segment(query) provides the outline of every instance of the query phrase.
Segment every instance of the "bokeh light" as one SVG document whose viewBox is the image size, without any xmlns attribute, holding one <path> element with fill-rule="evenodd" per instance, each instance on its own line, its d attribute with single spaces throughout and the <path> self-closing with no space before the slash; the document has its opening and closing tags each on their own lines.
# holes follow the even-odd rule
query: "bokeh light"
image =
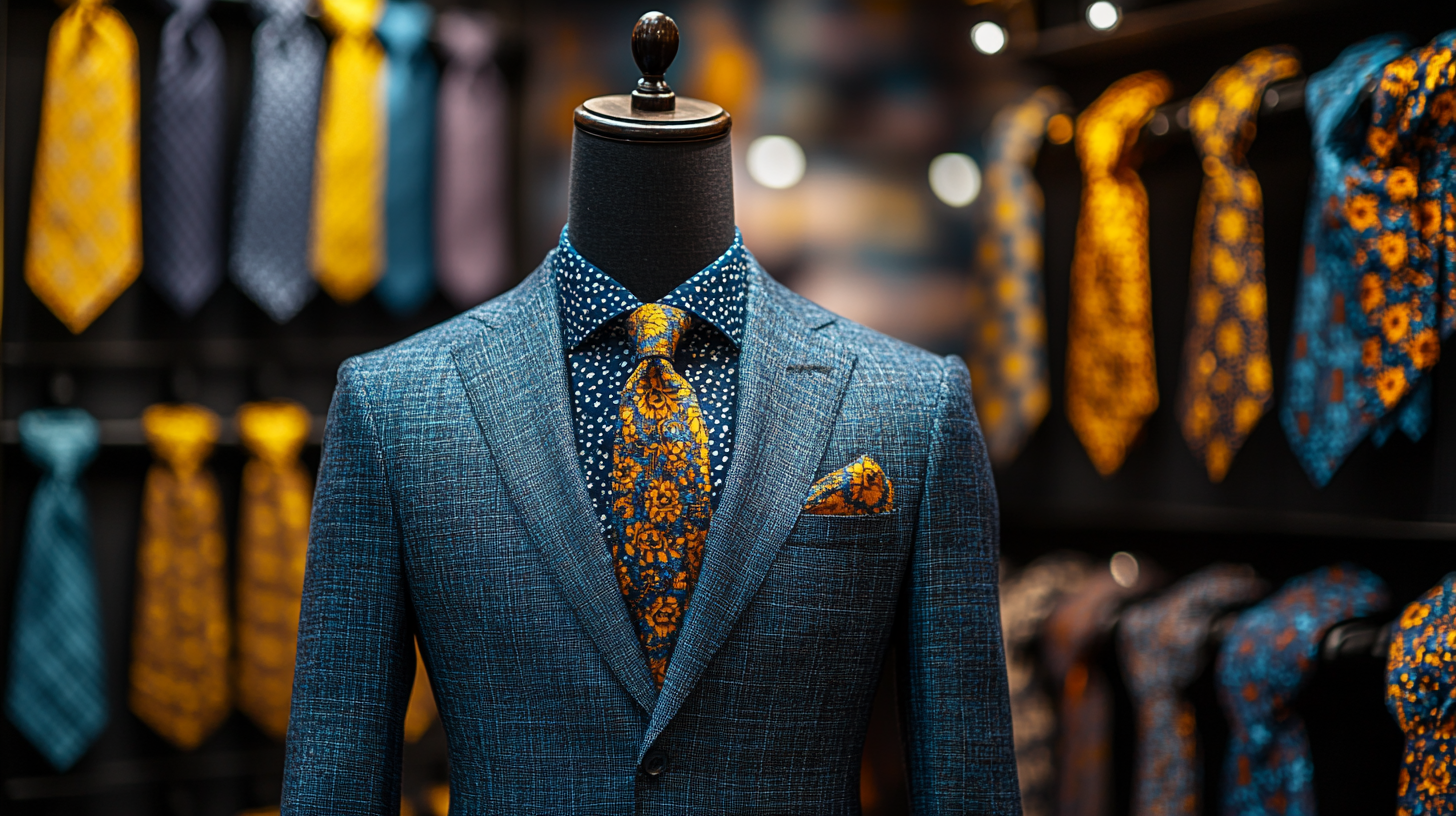
<svg viewBox="0 0 1456 816">
<path fill-rule="evenodd" d="M 1107 0 L 1098 0 L 1088 6 L 1086 12 L 1086 19 L 1091 27 L 1100 31 L 1108 31 L 1114 28 L 1120 23 L 1121 11 L 1117 5 Z"/>
<path fill-rule="evenodd" d="M 973 26 L 970 33 L 970 38 L 973 46 L 980 52 L 987 55 L 995 55 L 1004 49 L 1007 43 L 1007 33 L 1001 26 L 993 22 L 983 21 Z"/>
<path fill-rule="evenodd" d="M 769 135 L 757 138 L 750 145 L 746 156 L 748 171 L 752 179 L 763 186 L 775 189 L 785 189 L 795 186 L 802 178 L 806 168 L 806 159 L 804 151 L 797 142 L 787 136 Z"/>
<path fill-rule="evenodd" d="M 953 207 L 964 207 L 973 202 L 978 196 L 981 186 L 981 175 L 979 167 L 970 156 L 960 153 L 947 153 L 937 156 L 929 165 L 929 182 L 934 193 L 943 202 Z"/>
</svg>

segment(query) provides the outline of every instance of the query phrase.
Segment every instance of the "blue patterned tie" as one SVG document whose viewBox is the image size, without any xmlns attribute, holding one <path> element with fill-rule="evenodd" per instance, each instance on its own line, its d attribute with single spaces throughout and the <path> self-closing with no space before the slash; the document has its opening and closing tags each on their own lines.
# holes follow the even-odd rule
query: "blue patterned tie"
<svg viewBox="0 0 1456 816">
<path fill-rule="evenodd" d="M 1345 50 L 1330 67 L 1311 76 L 1306 87 L 1307 109 L 1312 131 L 1315 168 L 1305 226 L 1305 238 L 1285 392 L 1278 414 L 1292 448 L 1314 485 L 1323 486 L 1370 427 L 1358 421 L 1353 403 L 1345 398 L 1347 372 L 1359 370 L 1362 344 L 1346 317 L 1346 300 L 1359 295 L 1352 272 L 1357 249 L 1353 234 L 1343 227 L 1347 176 L 1358 173 L 1362 123 L 1355 120 L 1358 95 L 1363 87 L 1409 47 L 1402 35 L 1387 34 L 1367 39 Z M 1397 426 L 1414 439 L 1422 435 L 1428 420 L 1427 401 L 1420 392 L 1397 415 L 1378 425 L 1374 433 L 1377 442 L 1383 442 Z"/>
<path fill-rule="evenodd" d="M 175 10 L 163 24 L 144 162 L 144 269 L 149 281 L 182 316 L 192 316 L 222 280 L 224 245 L 225 55 L 221 35 L 206 13 L 212 0 L 170 0 Z"/>
<path fill-rule="evenodd" d="M 292 318 L 317 292 L 308 261 L 315 137 L 326 47 L 324 37 L 303 15 L 309 0 L 252 0 L 254 7 L 266 16 L 253 39 L 254 62 L 252 101 L 241 150 L 231 263 L 231 273 L 238 287 L 280 324 Z"/>
<path fill-rule="evenodd" d="M 386 269 L 375 290 L 382 303 L 396 316 L 406 316 L 421 308 L 433 292 L 433 156 L 435 144 L 435 99 L 439 73 L 426 46 L 434 14 L 426 3 L 410 0 L 388 3 L 376 31 L 389 56 L 386 74 L 388 114 L 387 169 L 385 210 L 386 228 Z"/>
<path fill-rule="evenodd" d="M 58 771 L 68 770 L 100 734 L 108 718 L 103 650 L 87 505 L 78 482 L 82 471 L 98 450 L 98 427 L 90 415 L 79 409 L 55 409 L 27 412 L 18 422 L 22 449 L 44 472 L 32 500 L 19 569 L 6 700 L 7 716 Z"/>
</svg>

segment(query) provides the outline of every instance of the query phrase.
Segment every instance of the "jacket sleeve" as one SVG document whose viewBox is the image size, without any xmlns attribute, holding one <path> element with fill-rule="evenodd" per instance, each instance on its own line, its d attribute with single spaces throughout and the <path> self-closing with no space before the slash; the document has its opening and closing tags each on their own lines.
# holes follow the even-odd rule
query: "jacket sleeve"
<svg viewBox="0 0 1456 816">
<path fill-rule="evenodd" d="M 942 380 L 931 433 L 925 481 L 906 586 L 898 664 L 900 692 L 913 811 L 919 815 L 982 814 L 1016 816 L 1021 812 L 999 612 L 998 589 L 998 506 L 986 451 L 971 399 L 969 373 L 960 358 L 950 357 Z"/>
<path fill-rule="evenodd" d="M 314 499 L 303 594 L 290 722 L 288 729 L 282 811 L 286 816 L 309 814 L 398 814 L 403 720 L 415 666 L 397 510 L 387 476 L 380 438 L 358 361 L 348 361 L 341 368 L 327 422 L 322 461 Z"/>
</svg>

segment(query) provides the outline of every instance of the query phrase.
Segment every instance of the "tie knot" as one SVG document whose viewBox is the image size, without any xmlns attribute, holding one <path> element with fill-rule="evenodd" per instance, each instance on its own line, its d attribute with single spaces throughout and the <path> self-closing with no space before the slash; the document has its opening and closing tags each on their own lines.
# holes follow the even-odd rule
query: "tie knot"
<svg viewBox="0 0 1456 816">
<path fill-rule="evenodd" d="M 72 478 L 95 456 L 99 442 L 99 430 L 96 420 L 83 410 L 74 408 L 31 410 L 19 417 L 18 430 L 22 447 L 30 459 L 47 471 L 61 478 Z"/>
<path fill-rule="evenodd" d="M 681 339 L 686 333 L 692 322 L 692 316 L 684 310 L 659 304 L 648 304 L 638 308 L 628 316 L 627 327 L 635 348 L 635 355 L 638 360 L 651 357 L 659 357 L 671 360 Z"/>
<path fill-rule="evenodd" d="M 295 461 L 307 439 L 311 424 L 311 416 L 301 405 L 288 401 L 247 403 L 239 408 L 236 419 L 240 438 L 245 447 L 260 459 L 276 467 Z"/>
<path fill-rule="evenodd" d="M 186 474 L 197 470 L 210 454 L 219 434 L 220 420 L 216 414 L 202 406 L 189 404 L 159 404 L 147 408 L 142 415 L 143 431 L 154 454 L 180 474 Z"/>
</svg>

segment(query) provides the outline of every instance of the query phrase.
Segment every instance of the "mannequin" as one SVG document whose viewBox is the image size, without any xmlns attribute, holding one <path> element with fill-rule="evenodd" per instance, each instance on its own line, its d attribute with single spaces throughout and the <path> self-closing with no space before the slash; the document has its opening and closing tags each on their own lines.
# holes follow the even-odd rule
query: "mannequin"
<svg viewBox="0 0 1456 816">
<path fill-rule="evenodd" d="M 644 75 L 633 94 L 592 98 L 577 109 L 569 186 L 568 233 L 573 245 L 583 257 L 618 281 L 643 302 L 656 302 L 729 249 L 735 237 L 729 116 L 718 105 L 675 96 L 662 77 L 677 51 L 678 31 L 670 17 L 654 12 L 641 17 L 631 35 L 634 58 Z"/>
</svg>

